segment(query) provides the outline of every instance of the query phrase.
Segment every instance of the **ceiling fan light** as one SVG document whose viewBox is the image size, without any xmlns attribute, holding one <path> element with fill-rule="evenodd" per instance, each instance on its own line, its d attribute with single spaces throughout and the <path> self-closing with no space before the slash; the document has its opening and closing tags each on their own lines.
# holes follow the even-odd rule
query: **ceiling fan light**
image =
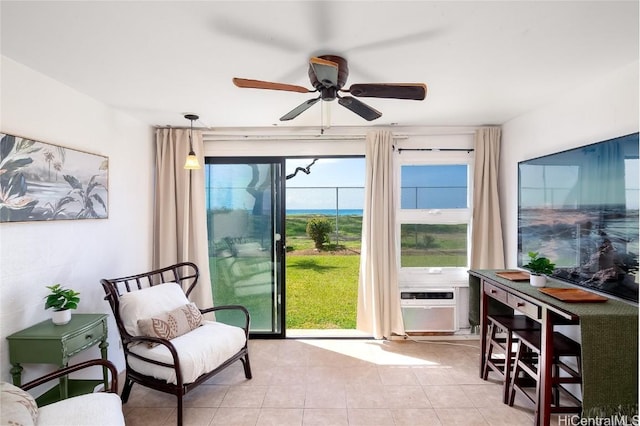
<svg viewBox="0 0 640 426">
<path fill-rule="evenodd" d="M 195 151 L 190 151 L 187 157 L 185 162 L 184 169 L 191 170 L 197 170 L 201 169 L 198 159 L 194 152 Z"/>
</svg>

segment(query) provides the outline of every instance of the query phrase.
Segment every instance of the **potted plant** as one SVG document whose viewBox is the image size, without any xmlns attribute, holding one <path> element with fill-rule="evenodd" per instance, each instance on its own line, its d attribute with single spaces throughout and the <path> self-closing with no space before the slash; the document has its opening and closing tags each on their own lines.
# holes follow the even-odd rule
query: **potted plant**
<svg viewBox="0 0 640 426">
<path fill-rule="evenodd" d="M 46 296 L 45 309 L 53 308 L 52 317 L 53 323 L 57 325 L 63 325 L 68 323 L 71 319 L 71 310 L 76 309 L 80 300 L 79 293 L 71 289 L 64 288 L 59 284 L 45 287 L 50 290 L 50 293 Z"/>
<path fill-rule="evenodd" d="M 530 271 L 530 282 L 532 286 L 539 287 L 544 287 L 546 284 L 547 276 L 553 273 L 555 266 L 548 258 L 542 256 L 537 252 L 528 252 L 529 259 L 529 263 L 523 266 Z"/>
</svg>

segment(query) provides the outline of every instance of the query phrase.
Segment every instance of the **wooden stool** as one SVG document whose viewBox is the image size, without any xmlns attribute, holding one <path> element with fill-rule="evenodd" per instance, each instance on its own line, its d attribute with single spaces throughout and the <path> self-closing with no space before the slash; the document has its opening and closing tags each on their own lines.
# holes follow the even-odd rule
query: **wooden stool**
<svg viewBox="0 0 640 426">
<path fill-rule="evenodd" d="M 513 334 L 514 330 L 540 330 L 540 324 L 523 315 L 489 315 L 487 318 L 488 324 L 485 360 L 482 376 L 483 380 L 487 380 L 489 371 L 493 370 L 503 379 L 503 401 L 506 405 L 508 402 L 510 387 L 510 380 L 512 368 L 512 362 L 514 354 L 512 347 L 515 342 Z M 505 333 L 504 337 L 499 334 Z"/>
<path fill-rule="evenodd" d="M 558 332 L 554 332 L 553 339 L 552 390 L 552 405 L 550 409 L 550 413 L 580 413 L 582 409 L 581 401 L 561 384 L 572 383 L 582 385 L 581 364 L 581 348 L 580 344 Z M 540 371 L 538 361 L 541 354 L 541 332 L 537 330 L 518 330 L 513 333 L 518 340 L 509 392 L 509 406 L 513 405 L 516 391 L 520 392 L 534 404 L 536 424 L 540 424 Z M 524 390 L 526 386 L 525 382 L 527 378 L 533 380 L 535 387 L 535 395 L 531 395 Z M 575 370 L 560 358 L 573 357 L 578 365 Z M 575 405 L 561 405 L 560 396 L 562 392 Z M 524 373 L 524 377 L 520 377 L 520 373 Z M 561 371 L 567 374 L 561 376 Z"/>
</svg>

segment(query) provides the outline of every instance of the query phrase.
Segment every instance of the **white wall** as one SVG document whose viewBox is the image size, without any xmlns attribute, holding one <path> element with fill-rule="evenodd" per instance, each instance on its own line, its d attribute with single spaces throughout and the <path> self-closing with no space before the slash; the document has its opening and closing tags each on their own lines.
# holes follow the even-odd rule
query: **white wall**
<svg viewBox="0 0 640 426">
<path fill-rule="evenodd" d="M 50 318 L 50 312 L 44 310 L 45 285 L 60 283 L 82 293 L 78 313 L 111 313 L 99 280 L 106 277 L 115 277 L 144 271 L 151 267 L 153 176 L 153 147 L 152 129 L 138 121 L 7 58 L 2 56 L 1 91 L 1 132 L 107 156 L 109 160 L 109 218 L 98 220 L 77 220 L 42 222 L 0 223 L 0 359 L 0 380 L 10 380 L 6 335 Z M 124 364 L 115 323 L 110 315 L 109 326 L 109 357 L 122 371 Z M 32 378 L 52 368 L 41 366 L 26 366 L 22 381 Z M 73 362 L 100 356 L 97 346 L 76 357 Z"/>
<path fill-rule="evenodd" d="M 639 131 L 639 70 L 638 61 L 615 72 L 572 92 L 559 94 L 556 102 L 511 120 L 503 125 L 500 170 L 500 186 L 501 206 L 505 247 L 506 267 L 513 268 L 517 266 L 517 163 L 523 160 L 569 149 L 632 133 Z"/>
</svg>

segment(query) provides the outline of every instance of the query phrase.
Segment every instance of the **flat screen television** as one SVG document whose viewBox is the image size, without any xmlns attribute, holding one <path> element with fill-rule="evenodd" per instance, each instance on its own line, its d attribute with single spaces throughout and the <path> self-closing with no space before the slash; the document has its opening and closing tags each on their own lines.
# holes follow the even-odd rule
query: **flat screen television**
<svg viewBox="0 0 640 426">
<path fill-rule="evenodd" d="M 537 252 L 557 265 L 552 277 L 638 304 L 639 203 L 640 187 L 639 162 L 639 141 L 638 132 L 553 154 L 518 162 L 518 266 L 523 267 L 528 261 L 528 252 Z"/>
</svg>

